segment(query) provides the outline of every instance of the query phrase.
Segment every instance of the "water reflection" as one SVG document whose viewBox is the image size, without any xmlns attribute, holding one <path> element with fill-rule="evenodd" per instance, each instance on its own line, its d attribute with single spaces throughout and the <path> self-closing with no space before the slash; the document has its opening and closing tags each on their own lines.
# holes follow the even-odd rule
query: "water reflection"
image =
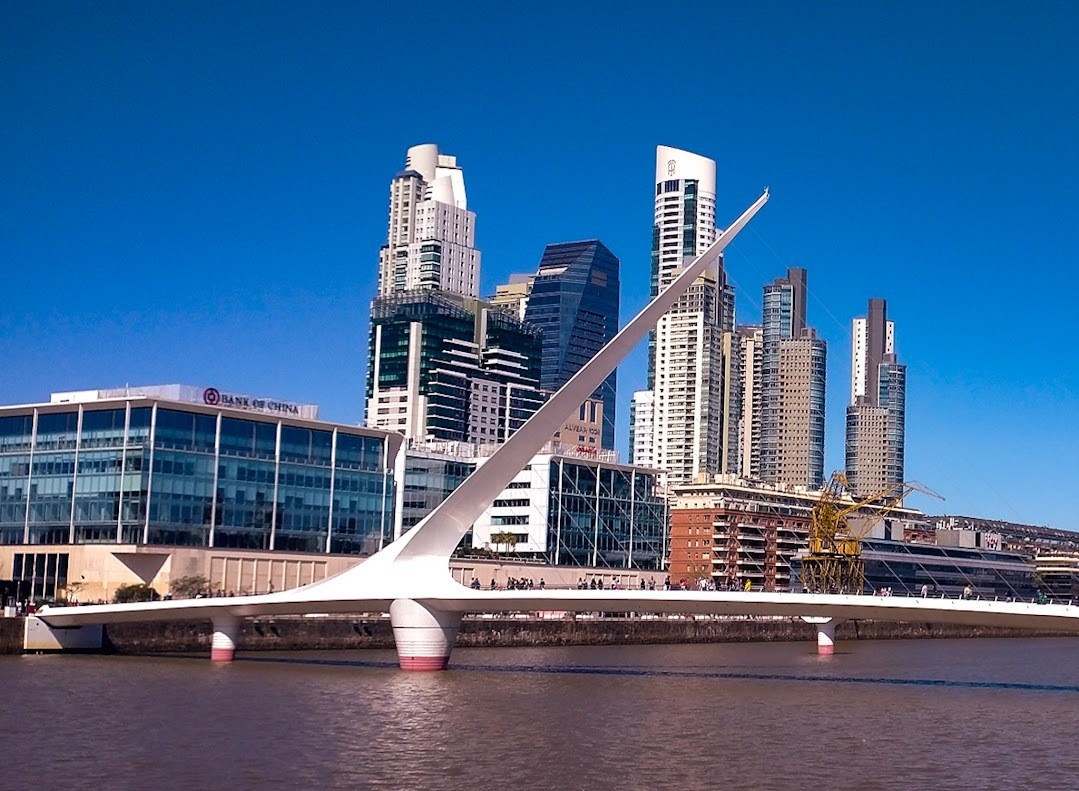
<svg viewBox="0 0 1079 791">
<path fill-rule="evenodd" d="M 0 710 L 0 729 L 17 735 L 9 784 L 76 789 L 208 788 L 253 789 L 335 788 L 406 789 L 628 789 L 977 788 L 1027 786 L 1071 788 L 1079 768 L 1072 743 L 1079 729 L 1077 641 L 1068 639 L 847 642 L 843 654 L 820 659 L 809 644 L 761 644 L 457 650 L 449 673 L 401 674 L 391 650 L 244 655 L 230 666 L 214 665 L 204 657 L 131 657 L 53 656 L 0 658 L 5 704 Z"/>
<path fill-rule="evenodd" d="M 455 664 L 451 666 L 450 671 L 466 672 L 524 673 L 667 678 L 682 678 L 843 683 L 996 689 L 1007 689 L 1079 693 L 1079 685 L 1032 683 L 1009 681 L 985 681 L 930 678 L 900 678 L 737 672 L 693 670 L 667 670 L 656 668 L 624 666 L 619 667 L 583 666 Z M 236 659 L 243 662 L 362 668 L 397 669 L 397 663 L 390 661 L 371 661 L 305 657 L 248 656 Z M 404 678 L 419 678 L 419 674 L 407 674 Z"/>
</svg>

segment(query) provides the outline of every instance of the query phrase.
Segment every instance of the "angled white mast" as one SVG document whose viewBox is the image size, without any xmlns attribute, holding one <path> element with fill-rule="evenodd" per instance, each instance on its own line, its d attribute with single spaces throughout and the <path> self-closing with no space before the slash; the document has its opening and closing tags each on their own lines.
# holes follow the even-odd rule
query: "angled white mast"
<svg viewBox="0 0 1079 791">
<path fill-rule="evenodd" d="M 561 388 L 504 444 L 437 507 L 413 529 L 361 566 L 384 556 L 386 561 L 439 557 L 447 560 L 468 529 L 514 477 L 555 433 L 564 422 L 594 391 L 688 289 L 695 279 L 707 269 L 768 200 L 768 189 L 700 255 L 685 267 L 682 272 Z"/>
</svg>

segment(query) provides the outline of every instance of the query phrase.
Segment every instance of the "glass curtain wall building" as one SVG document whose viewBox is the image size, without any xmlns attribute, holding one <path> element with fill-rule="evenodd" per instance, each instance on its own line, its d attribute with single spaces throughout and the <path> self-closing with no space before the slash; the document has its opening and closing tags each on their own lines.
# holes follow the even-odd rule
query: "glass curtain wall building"
<svg viewBox="0 0 1079 791">
<path fill-rule="evenodd" d="M 372 305 L 368 371 L 366 395 L 368 425 L 404 434 L 409 440 L 488 443 L 503 442 L 544 402 L 540 387 L 541 336 L 539 330 L 522 322 L 519 318 L 480 301 L 445 292 L 414 291 L 375 299 Z"/>
<path fill-rule="evenodd" d="M 656 476 L 625 468 L 579 464 L 560 458 L 551 468 L 551 485 L 550 508 L 555 511 L 555 519 L 549 520 L 546 559 L 553 564 L 650 569 L 662 568 L 667 509 L 666 500 L 657 495 Z"/>
<path fill-rule="evenodd" d="M 542 331 L 542 349 L 541 387 L 550 392 L 558 390 L 600 350 L 617 333 L 619 308 L 619 259 L 598 240 L 547 245 L 532 284 L 524 315 L 525 321 Z M 602 447 L 614 448 L 616 396 L 616 371 L 612 373 L 592 396 L 603 401 Z"/>
<path fill-rule="evenodd" d="M 609 453 L 609 458 L 583 458 L 579 451 L 557 445 L 534 457 L 476 522 L 471 546 L 559 565 L 649 569 L 660 569 L 665 552 L 667 502 L 658 492 L 657 471 L 614 463 L 613 451 L 597 451 L 597 456 Z M 497 537 L 514 536 L 510 546 Z"/>
<path fill-rule="evenodd" d="M 405 464 L 403 477 L 400 521 L 402 533 L 410 530 L 447 498 L 475 469 L 475 463 L 459 456 L 418 449 L 408 449 L 405 453 Z"/>
<path fill-rule="evenodd" d="M 977 596 L 994 596 L 1002 599 L 1031 598 L 1038 589 L 1034 563 L 1018 554 L 972 548 L 946 547 L 875 539 L 863 540 L 862 558 L 865 564 L 865 580 L 863 593 L 872 593 L 888 587 L 896 594 L 919 595 L 924 585 L 929 595 L 959 597 L 968 585 Z M 795 592 L 801 592 L 801 554 L 792 561 L 792 578 Z"/>
<path fill-rule="evenodd" d="M 368 429 L 139 396 L 86 402 L 0 408 L 0 543 L 39 545 L 106 543 L 279 550 L 325 553 L 372 554 L 392 539 L 393 461 L 402 440 L 398 436 Z"/>
</svg>

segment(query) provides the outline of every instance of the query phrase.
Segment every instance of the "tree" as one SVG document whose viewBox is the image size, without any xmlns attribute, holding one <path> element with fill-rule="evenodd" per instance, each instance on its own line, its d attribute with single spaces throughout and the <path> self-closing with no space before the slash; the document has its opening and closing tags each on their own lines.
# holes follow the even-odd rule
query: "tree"
<svg viewBox="0 0 1079 791">
<path fill-rule="evenodd" d="M 73 602 L 85 585 L 85 582 L 81 581 L 70 581 L 63 587 L 65 600 L 69 602 Z"/>
<path fill-rule="evenodd" d="M 491 542 L 498 546 L 503 545 L 510 549 L 508 551 L 514 551 L 517 543 L 517 538 L 514 533 L 507 531 L 499 531 L 491 534 L 490 538 Z"/>
<path fill-rule="evenodd" d="M 125 603 L 149 601 L 157 601 L 160 597 L 156 590 L 150 586 L 144 583 L 133 583 L 119 586 L 114 594 L 113 603 Z"/>
<path fill-rule="evenodd" d="M 170 586 L 170 590 L 173 596 L 177 598 L 193 598 L 200 593 L 206 594 L 210 588 L 209 580 L 205 577 L 200 575 L 189 575 L 173 580 Z"/>
</svg>

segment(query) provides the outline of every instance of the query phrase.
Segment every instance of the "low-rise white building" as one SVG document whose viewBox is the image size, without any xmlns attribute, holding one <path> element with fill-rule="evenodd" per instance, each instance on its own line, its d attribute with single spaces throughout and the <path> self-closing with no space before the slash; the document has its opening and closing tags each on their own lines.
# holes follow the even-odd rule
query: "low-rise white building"
<svg viewBox="0 0 1079 791">
<path fill-rule="evenodd" d="M 567 565 L 655 569 L 662 565 L 667 521 L 667 504 L 658 487 L 658 471 L 619 463 L 616 452 L 551 442 L 513 480 L 473 526 L 472 548 L 542 560 L 557 565 Z"/>
</svg>

